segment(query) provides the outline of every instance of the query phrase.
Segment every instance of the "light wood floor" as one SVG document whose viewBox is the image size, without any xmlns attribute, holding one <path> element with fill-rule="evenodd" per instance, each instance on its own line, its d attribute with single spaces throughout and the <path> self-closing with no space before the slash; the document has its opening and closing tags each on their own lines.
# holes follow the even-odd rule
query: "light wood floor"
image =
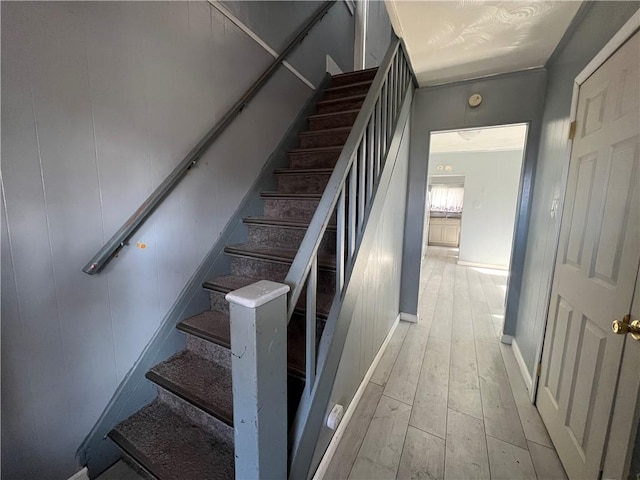
<svg viewBox="0 0 640 480">
<path fill-rule="evenodd" d="M 325 475 L 324 479 L 418 479 L 565 479 L 566 476 L 536 408 L 531 404 L 511 347 L 498 342 L 503 320 L 506 272 L 456 265 L 457 250 L 430 246 L 423 264 L 418 324 L 400 323 L 349 424 Z"/>
</svg>

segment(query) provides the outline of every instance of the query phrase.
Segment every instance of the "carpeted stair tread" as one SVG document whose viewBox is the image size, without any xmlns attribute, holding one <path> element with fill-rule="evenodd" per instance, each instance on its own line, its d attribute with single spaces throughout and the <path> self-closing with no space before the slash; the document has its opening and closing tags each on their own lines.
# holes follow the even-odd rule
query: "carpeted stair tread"
<svg viewBox="0 0 640 480">
<path fill-rule="evenodd" d="M 360 109 L 351 109 L 353 110 L 348 110 L 339 112 L 319 113 L 313 114 L 308 116 L 307 119 L 315 119 L 330 118 L 342 115 L 349 114 L 359 113 Z"/>
<path fill-rule="evenodd" d="M 314 136 L 335 133 L 343 133 L 345 132 L 349 133 L 353 127 L 336 127 L 334 128 L 321 129 L 313 130 L 309 130 L 302 132 L 298 134 L 299 137 Z"/>
<path fill-rule="evenodd" d="M 353 83 L 349 83 L 337 86 L 330 87 L 325 89 L 324 92 L 325 94 L 329 93 L 333 94 L 334 93 L 338 93 L 343 91 L 347 91 L 352 88 L 357 87 L 361 87 L 368 91 L 374 79 L 369 80 L 359 81 Z"/>
<path fill-rule="evenodd" d="M 229 328 L 218 325 L 218 323 L 226 322 L 228 326 L 228 315 L 220 312 L 215 312 L 215 321 L 211 322 L 208 321 L 211 310 L 203 313 L 181 322 L 183 324 L 188 322 L 194 330 L 199 330 L 202 335 L 192 332 L 187 333 L 193 333 L 205 339 L 219 344 L 223 346 L 229 347 L 230 343 L 228 343 L 229 333 Z M 224 275 L 203 283 L 202 287 L 207 290 L 225 294 L 242 287 L 255 283 L 257 279 L 232 275 Z M 333 294 L 317 292 L 316 307 L 318 317 L 323 318 L 327 318 L 333 299 Z M 305 312 L 306 296 L 303 292 L 298 301 L 295 312 L 302 316 Z M 226 335 L 222 338 L 227 344 L 216 341 L 217 335 Z M 178 326 L 182 331 L 188 331 Z"/>
<path fill-rule="evenodd" d="M 333 146 L 343 146 L 346 142 L 353 126 L 339 126 L 337 127 L 333 127 L 320 129 L 315 128 L 302 132 L 298 134 L 300 148 L 307 148 Z"/>
<path fill-rule="evenodd" d="M 260 194 L 262 198 L 277 198 L 288 199 L 286 198 L 295 199 L 305 199 L 318 200 L 322 197 L 322 193 L 288 193 L 276 191 L 264 191 Z"/>
<path fill-rule="evenodd" d="M 309 225 L 309 220 L 302 219 L 271 217 L 261 216 L 254 216 L 250 217 L 245 217 L 242 221 L 246 224 L 268 225 L 286 227 L 307 229 Z M 336 230 L 336 224 L 329 224 L 326 230 Z"/>
<path fill-rule="evenodd" d="M 294 249 L 278 248 L 269 246 L 245 244 L 227 245 L 224 250 L 226 254 L 244 256 L 285 263 L 291 263 L 294 259 L 298 251 Z M 327 253 L 318 253 L 318 264 L 319 268 L 331 270 L 335 270 L 335 255 Z"/>
<path fill-rule="evenodd" d="M 147 374 L 147 378 L 209 414 L 221 420 L 228 425 L 233 426 L 233 411 L 231 370 L 214 362 L 205 359 L 188 350 L 184 350 L 174 355 L 167 360 L 153 367 Z"/>
<path fill-rule="evenodd" d="M 235 478 L 233 444 L 206 432 L 172 411 L 168 406 L 159 402 L 154 402 L 116 426 L 108 435 L 112 440 L 147 471 L 161 480 L 230 480 Z"/>
<path fill-rule="evenodd" d="M 225 347 L 230 349 L 230 328 L 229 317 L 224 313 L 212 310 L 207 311 L 184 320 L 176 326 L 179 330 Z"/>
<path fill-rule="evenodd" d="M 298 316 L 294 317 L 295 321 L 290 321 L 288 329 L 288 369 L 289 373 L 304 379 L 304 353 L 305 349 L 304 320 L 301 316 L 304 312 L 297 309 L 296 312 Z M 199 396 L 181 394 L 173 385 L 178 383 L 169 377 L 168 382 L 157 377 L 160 376 L 165 377 L 164 366 L 161 372 L 156 372 L 156 367 L 150 371 L 155 373 L 147 376 L 150 380 L 186 400 L 210 414 L 232 426 L 232 410 L 225 414 L 215 407 L 207 406 Z M 229 317 L 223 314 L 227 327 L 224 332 L 216 331 L 212 334 L 209 330 L 210 324 L 204 321 L 204 313 L 193 317 L 184 322 L 193 320 L 199 324 L 199 328 L 187 332 L 202 338 L 230 349 L 230 340 Z M 317 298 L 317 317 L 326 318 L 333 299 L 333 295 L 318 293 Z M 231 377 L 229 377 L 229 396 L 231 396 Z M 199 357 L 193 353 L 188 352 L 190 356 Z M 179 369 L 181 365 L 176 365 L 173 370 Z M 303 298 L 299 304 L 304 304 Z M 178 360 L 184 363 L 189 363 L 183 360 Z M 186 353 L 182 351 L 179 355 Z"/>
<path fill-rule="evenodd" d="M 332 76 L 331 84 L 330 88 L 339 86 L 352 84 L 374 79 L 378 69 L 378 67 L 373 67 L 373 68 L 351 72 L 344 73 Z"/>
<path fill-rule="evenodd" d="M 202 285 L 203 289 L 224 293 L 228 293 L 256 282 L 260 280 L 258 279 L 234 275 L 224 275 L 214 278 L 216 279 L 205 281 Z"/>
<path fill-rule="evenodd" d="M 334 168 L 337 162 L 343 149 L 343 146 L 334 146 L 330 147 L 324 147 L 302 148 L 291 149 L 287 153 L 289 161 L 289 165 L 293 168 Z"/>
<path fill-rule="evenodd" d="M 334 168 L 282 168 L 274 170 L 275 175 L 329 175 L 333 173 Z"/>
<path fill-rule="evenodd" d="M 323 106 L 340 104 L 343 103 L 347 103 L 357 101 L 362 101 L 366 98 L 366 94 L 359 94 L 335 99 L 331 99 L 318 101 L 316 105 L 319 108 Z M 351 108 L 347 110 L 354 110 Z"/>
</svg>

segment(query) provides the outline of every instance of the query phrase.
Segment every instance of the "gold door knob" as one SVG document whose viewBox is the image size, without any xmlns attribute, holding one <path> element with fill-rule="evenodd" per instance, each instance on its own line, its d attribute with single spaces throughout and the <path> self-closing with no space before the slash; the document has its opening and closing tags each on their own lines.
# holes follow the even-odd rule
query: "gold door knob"
<svg viewBox="0 0 640 480">
<path fill-rule="evenodd" d="M 612 331 L 616 334 L 624 335 L 628 333 L 631 333 L 632 338 L 637 341 L 640 341 L 640 320 L 636 320 L 630 321 L 630 315 L 625 315 L 622 321 L 618 320 L 614 320 L 612 323 Z"/>
</svg>

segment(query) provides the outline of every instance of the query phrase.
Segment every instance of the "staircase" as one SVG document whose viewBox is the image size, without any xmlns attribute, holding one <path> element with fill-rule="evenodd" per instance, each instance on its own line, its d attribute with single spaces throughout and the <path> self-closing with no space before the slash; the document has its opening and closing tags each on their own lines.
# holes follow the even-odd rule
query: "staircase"
<svg viewBox="0 0 640 480">
<path fill-rule="evenodd" d="M 276 170 L 277 191 L 261 193 L 264 205 L 263 216 L 244 218 L 248 234 L 246 243 L 226 246 L 224 251 L 230 258 L 230 273 L 205 282 L 202 287 L 210 292 L 211 310 L 178 323 L 177 328 L 187 336 L 186 348 L 151 369 L 145 376 L 157 385 L 158 395 L 155 400 L 115 427 L 109 435 L 132 465 L 152 478 L 167 479 L 234 479 L 233 408 L 231 370 L 229 307 L 225 299 L 227 293 L 263 279 L 283 282 L 287 274 L 375 75 L 377 68 L 334 76 L 316 106 L 316 113 L 308 117 L 308 130 L 299 133 L 299 147 L 288 152 L 289 168 Z M 291 425 L 305 382 L 305 295 L 301 295 L 288 328 L 288 420 Z M 316 340 L 320 338 L 335 292 L 336 258 L 336 221 L 327 228 L 318 252 L 318 291 L 316 301 Z"/>
</svg>

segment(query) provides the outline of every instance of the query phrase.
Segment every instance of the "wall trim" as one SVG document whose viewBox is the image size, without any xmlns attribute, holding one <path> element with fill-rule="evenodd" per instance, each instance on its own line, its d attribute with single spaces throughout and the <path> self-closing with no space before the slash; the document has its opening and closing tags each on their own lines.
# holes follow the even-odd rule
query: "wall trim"
<svg viewBox="0 0 640 480">
<path fill-rule="evenodd" d="M 88 468 L 85 466 L 80 470 L 70 477 L 69 478 L 68 480 L 89 480 Z"/>
<path fill-rule="evenodd" d="M 580 86 L 619 48 L 640 28 L 640 9 L 638 9 L 611 39 L 605 45 L 600 51 L 575 78 L 572 93 L 569 125 L 577 119 L 578 98 Z M 571 148 L 567 148 L 567 156 L 561 179 L 557 219 L 555 228 L 554 253 L 551 271 L 547 278 L 547 286 L 544 306 L 543 327 L 539 338 L 534 360 L 536 365 L 542 362 L 542 356 L 549 312 L 558 251 L 560 240 L 560 229 L 562 222 L 571 155 L 573 150 L 573 140 L 568 139 Z M 537 378 L 530 390 L 530 402 L 535 403 L 538 385 Z"/>
<path fill-rule="evenodd" d="M 575 80 L 575 84 L 580 85 L 586 81 L 589 76 L 590 76 L 616 52 L 640 27 L 640 8 L 607 43 L 604 47 L 587 65 L 577 76 Z M 576 112 L 571 112 L 575 115 Z M 574 120 L 575 118 L 572 114 Z"/>
<path fill-rule="evenodd" d="M 365 68 L 366 56 L 366 37 L 367 33 L 368 5 L 369 0 L 357 0 L 355 12 L 354 53 L 354 70 L 361 70 Z"/>
<path fill-rule="evenodd" d="M 354 15 L 356 9 L 355 0 L 343 0 L 347 7 L 347 8 L 352 16 Z"/>
<path fill-rule="evenodd" d="M 399 315 L 400 320 L 405 321 L 411 323 L 418 323 L 419 317 L 418 319 L 418 315 L 416 315 L 404 312 L 400 312 Z"/>
<path fill-rule="evenodd" d="M 377 353 L 349 405 L 341 422 L 335 432 L 329 444 L 313 477 L 314 480 L 322 480 L 327 470 L 340 442 L 353 415 L 378 364 L 385 352 L 402 317 L 403 313 L 399 312 L 388 334 Z"/>
<path fill-rule="evenodd" d="M 516 339 L 514 338 L 511 343 L 512 349 L 517 362 L 522 376 L 526 386 L 529 392 L 531 391 L 533 383 L 532 376 L 528 370 L 525 362 L 517 343 Z"/>
<path fill-rule="evenodd" d="M 457 264 L 463 266 L 482 268 L 498 270 L 506 271 L 510 270 L 508 266 L 501 265 L 487 264 L 471 262 L 457 260 Z"/>
<path fill-rule="evenodd" d="M 273 49 L 261 38 L 239 19 L 218 0 L 208 0 L 208 3 L 231 21 L 235 25 L 239 28 L 275 58 L 276 58 L 280 55 Z M 310 81 L 286 60 L 281 63 L 298 78 L 310 88 L 313 90 L 316 88 L 311 81 Z"/>
</svg>

